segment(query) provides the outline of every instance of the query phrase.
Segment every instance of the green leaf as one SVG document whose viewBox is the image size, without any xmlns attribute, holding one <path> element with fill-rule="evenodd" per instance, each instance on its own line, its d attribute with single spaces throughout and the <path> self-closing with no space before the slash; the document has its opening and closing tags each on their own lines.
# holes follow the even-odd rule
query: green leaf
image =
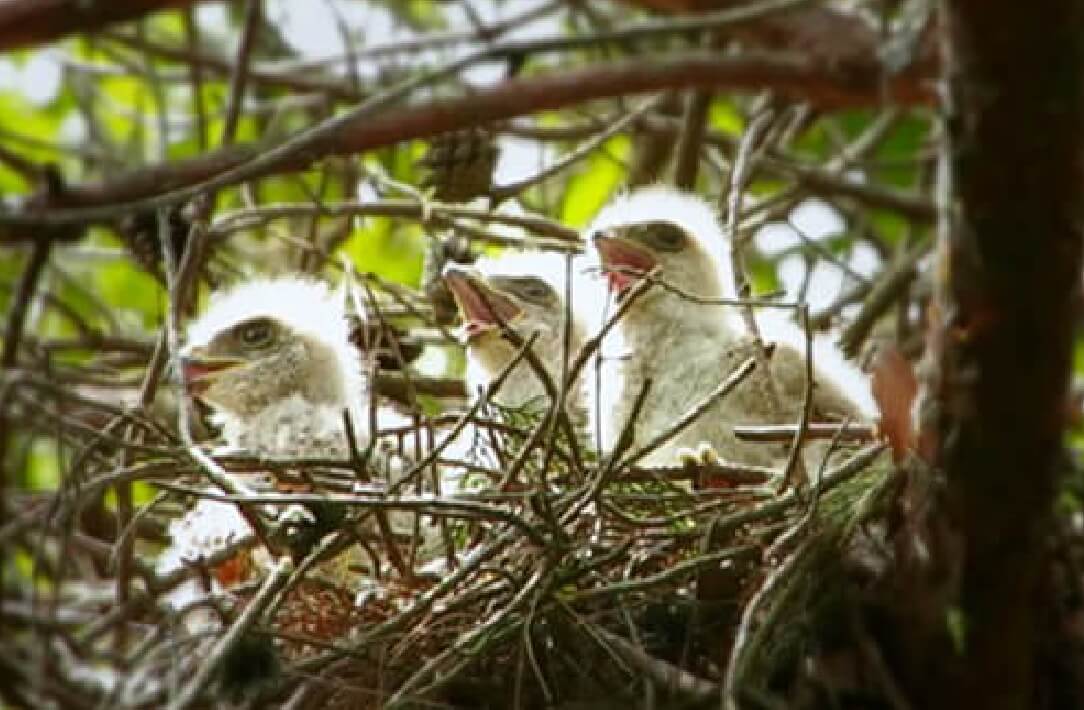
<svg viewBox="0 0 1084 710">
<path fill-rule="evenodd" d="M 953 644 L 954 649 L 957 654 L 961 656 L 966 652 L 967 628 L 967 621 L 966 616 L 961 608 L 953 606 L 948 609 L 945 617 L 946 629 Z"/>
<path fill-rule="evenodd" d="M 32 443 L 27 457 L 25 481 L 27 489 L 31 491 L 53 491 L 58 489 L 60 478 L 60 464 L 56 441 L 44 438 L 37 438 Z"/>
<path fill-rule="evenodd" d="M 425 244 L 425 237 L 420 227 L 413 224 L 396 224 L 389 218 L 375 217 L 361 220 L 361 226 L 357 227 L 342 248 L 360 273 L 373 273 L 384 279 L 417 288 L 421 281 Z"/>
<path fill-rule="evenodd" d="M 618 186 L 625 178 L 625 168 L 617 159 L 624 160 L 630 152 L 630 142 L 626 136 L 617 136 L 605 142 L 600 150 L 594 153 L 586 162 L 585 167 L 569 181 L 561 207 L 561 220 L 567 225 L 574 227 L 584 227 L 610 198 Z"/>
<path fill-rule="evenodd" d="M 736 137 L 743 133 L 745 126 L 744 118 L 731 100 L 720 100 L 712 101 L 709 111 L 709 123 L 712 128 Z"/>
</svg>

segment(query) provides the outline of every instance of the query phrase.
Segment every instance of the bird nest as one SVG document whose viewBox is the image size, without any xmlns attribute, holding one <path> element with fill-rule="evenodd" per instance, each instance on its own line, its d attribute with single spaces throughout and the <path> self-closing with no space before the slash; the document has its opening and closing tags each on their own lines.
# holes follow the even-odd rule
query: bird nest
<svg viewBox="0 0 1084 710">
<path fill-rule="evenodd" d="M 340 460 L 269 460 L 237 453 L 212 456 L 204 449 L 185 447 L 151 421 L 117 410 L 105 428 L 64 429 L 79 445 L 89 475 L 72 477 L 58 492 L 27 497 L 21 513 L 0 527 L 4 546 L 17 552 L 17 578 L 5 580 L 3 671 L 11 692 L 31 706 L 190 707 L 213 697 L 252 707 L 284 702 L 290 707 L 543 707 L 560 703 L 627 704 L 652 693 L 660 707 L 717 706 L 721 697 L 763 699 L 790 682 L 811 650 L 830 642 L 831 630 L 845 610 L 851 584 L 841 561 L 863 545 L 891 482 L 879 442 L 844 441 L 853 430 L 805 427 L 801 437 L 834 436 L 833 456 L 804 484 L 781 488 L 782 472 L 724 464 L 639 468 L 622 450 L 598 460 L 553 406 L 531 411 L 503 411 L 482 399 L 466 413 L 424 418 L 373 437 L 377 445 Z M 212 552 L 166 570 L 151 563 L 167 541 L 165 521 L 195 497 L 215 500 L 245 517 L 255 533 L 225 540 Z M 246 494 L 211 494 L 194 484 L 212 475 L 251 476 L 258 471 L 268 485 Z M 155 484 L 148 501 L 118 500 L 114 514 L 104 502 L 119 483 Z M 107 545 L 93 531 L 112 526 L 121 532 Z M 49 390 L 49 382 L 31 378 L 18 391 Z M 749 437 L 795 436 L 790 431 L 749 430 Z M 283 525 L 281 512 L 293 507 L 306 512 Z M 456 489 L 448 488 L 448 470 L 457 471 Z"/>
</svg>

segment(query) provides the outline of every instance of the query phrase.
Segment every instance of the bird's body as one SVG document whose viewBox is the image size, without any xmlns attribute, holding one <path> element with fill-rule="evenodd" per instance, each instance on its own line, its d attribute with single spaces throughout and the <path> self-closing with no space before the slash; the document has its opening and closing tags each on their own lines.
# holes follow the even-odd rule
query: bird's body
<svg viewBox="0 0 1084 710">
<path fill-rule="evenodd" d="M 446 268 L 445 279 L 453 293 L 463 316 L 467 353 L 467 384 L 473 395 L 497 379 L 512 363 L 519 348 L 503 336 L 500 326 L 502 322 L 525 340 L 538 333 L 531 349 L 556 389 L 561 388 L 563 367 L 578 353 L 585 340 L 585 329 L 573 311 L 565 305 L 566 264 L 564 258 L 555 255 L 506 253 L 497 258 L 482 258 L 471 271 L 461 267 Z M 526 359 L 522 359 L 508 374 L 492 400 L 506 409 L 544 411 L 550 400 L 544 383 Z M 583 385 L 581 378 L 569 385 L 565 400 L 569 413 L 582 424 L 585 416 Z M 566 321 L 569 314 L 573 317 L 567 324 L 568 341 L 566 346 Z"/>
<path fill-rule="evenodd" d="M 187 344 L 181 355 L 190 389 L 214 409 L 213 418 L 228 446 L 255 453 L 298 457 L 309 456 L 342 457 L 347 451 L 343 412 L 347 411 L 358 439 L 366 438 L 364 409 L 366 387 L 356 349 L 349 342 L 348 324 L 341 301 L 333 297 L 323 284 L 291 278 L 252 281 L 215 298 L 202 317 L 190 325 Z"/>
<path fill-rule="evenodd" d="M 757 359 L 759 344 L 745 330 L 733 307 L 702 302 L 734 297 L 732 281 L 720 261 L 726 243 L 713 210 L 698 197 L 655 186 L 630 194 L 605 207 L 588 230 L 612 289 L 621 298 L 643 273 L 654 270 L 659 284 L 648 287 L 616 326 L 617 348 L 611 342 L 601 384 L 602 450 L 610 450 L 630 417 L 634 401 L 647 379 L 652 385 L 634 430 L 633 450 L 672 425 L 713 391 L 748 358 Z M 756 369 L 730 393 L 642 461 L 649 465 L 674 465 L 682 453 L 707 444 L 724 460 L 759 465 L 778 464 L 785 454 L 785 445 L 743 442 L 733 434 L 734 425 L 796 423 L 805 393 L 805 359 L 793 343 L 780 343 L 771 348 L 769 374 Z M 858 408 L 820 372 L 816 373 L 813 406 L 815 420 L 860 417 Z"/>
<path fill-rule="evenodd" d="M 364 404 L 368 395 L 357 352 L 350 340 L 343 299 L 334 297 L 325 285 L 292 277 L 252 281 L 213 297 L 206 311 L 190 325 L 180 360 L 187 392 L 212 407 L 211 420 L 219 426 L 227 449 L 276 458 L 345 458 L 349 451 L 346 412 L 360 448 L 368 442 Z M 159 559 L 158 570 L 165 572 L 197 559 L 211 557 L 239 539 L 254 540 L 254 531 L 235 505 L 201 498 L 193 509 L 170 526 L 172 542 Z M 326 533 L 328 522 L 300 506 L 267 506 L 259 510 L 287 535 L 278 542 L 290 550 L 308 537 L 290 532 L 309 528 Z M 363 561 L 353 545 L 348 551 L 319 565 L 314 572 L 349 595 L 362 579 L 354 569 Z M 252 554 L 243 553 L 223 569 L 243 572 L 229 581 L 243 582 L 247 574 L 262 574 L 272 561 L 260 547 Z M 233 476 L 241 486 L 267 490 L 267 475 L 249 474 Z M 198 594 L 183 585 L 171 600 L 175 606 Z M 405 515 L 404 525 L 412 525 L 414 515 Z"/>
</svg>

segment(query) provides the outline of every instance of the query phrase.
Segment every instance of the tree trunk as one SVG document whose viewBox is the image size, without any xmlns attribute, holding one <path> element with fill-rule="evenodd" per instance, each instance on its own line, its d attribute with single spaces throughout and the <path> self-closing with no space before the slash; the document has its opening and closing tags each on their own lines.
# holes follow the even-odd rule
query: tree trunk
<svg viewBox="0 0 1084 710">
<path fill-rule="evenodd" d="M 904 673 L 916 707 L 1026 708 L 1034 706 L 1040 690 L 1039 668 L 1043 574 L 1064 429 L 1074 323 L 1081 272 L 1082 189 L 1084 185 L 1084 71 L 1084 1 L 1058 0 L 1038 5 L 1011 0 L 945 0 L 943 14 L 947 148 L 942 159 L 943 205 L 927 376 L 921 426 L 922 451 L 934 470 L 933 506 L 912 506 L 911 532 L 925 527 L 933 533 L 925 542 L 935 564 L 926 568 L 925 582 L 909 588 L 916 598 L 926 597 L 926 618 L 909 619 L 910 654 Z M 924 604 L 910 599 L 913 611 Z"/>
</svg>

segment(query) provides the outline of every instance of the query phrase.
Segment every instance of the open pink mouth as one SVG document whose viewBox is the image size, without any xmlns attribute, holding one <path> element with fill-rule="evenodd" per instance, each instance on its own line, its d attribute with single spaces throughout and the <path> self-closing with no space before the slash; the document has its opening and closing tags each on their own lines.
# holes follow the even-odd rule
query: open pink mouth
<svg viewBox="0 0 1084 710">
<path fill-rule="evenodd" d="M 463 332 L 469 340 L 499 325 L 503 321 L 506 325 L 520 313 L 519 307 L 496 291 L 487 288 L 465 272 L 457 269 L 448 269 L 443 277 L 451 290 L 462 313 L 464 323 Z"/>
<path fill-rule="evenodd" d="M 615 294 L 622 295 L 645 275 L 655 267 L 656 262 L 647 252 L 618 237 L 603 235 L 594 236 L 594 243 L 606 268 L 605 276 L 610 289 Z"/>
<path fill-rule="evenodd" d="M 180 357 L 180 367 L 186 392 L 193 396 L 197 396 L 203 393 L 210 387 L 214 374 L 235 365 L 235 362 L 227 361 L 206 360 L 188 357 Z"/>
</svg>

